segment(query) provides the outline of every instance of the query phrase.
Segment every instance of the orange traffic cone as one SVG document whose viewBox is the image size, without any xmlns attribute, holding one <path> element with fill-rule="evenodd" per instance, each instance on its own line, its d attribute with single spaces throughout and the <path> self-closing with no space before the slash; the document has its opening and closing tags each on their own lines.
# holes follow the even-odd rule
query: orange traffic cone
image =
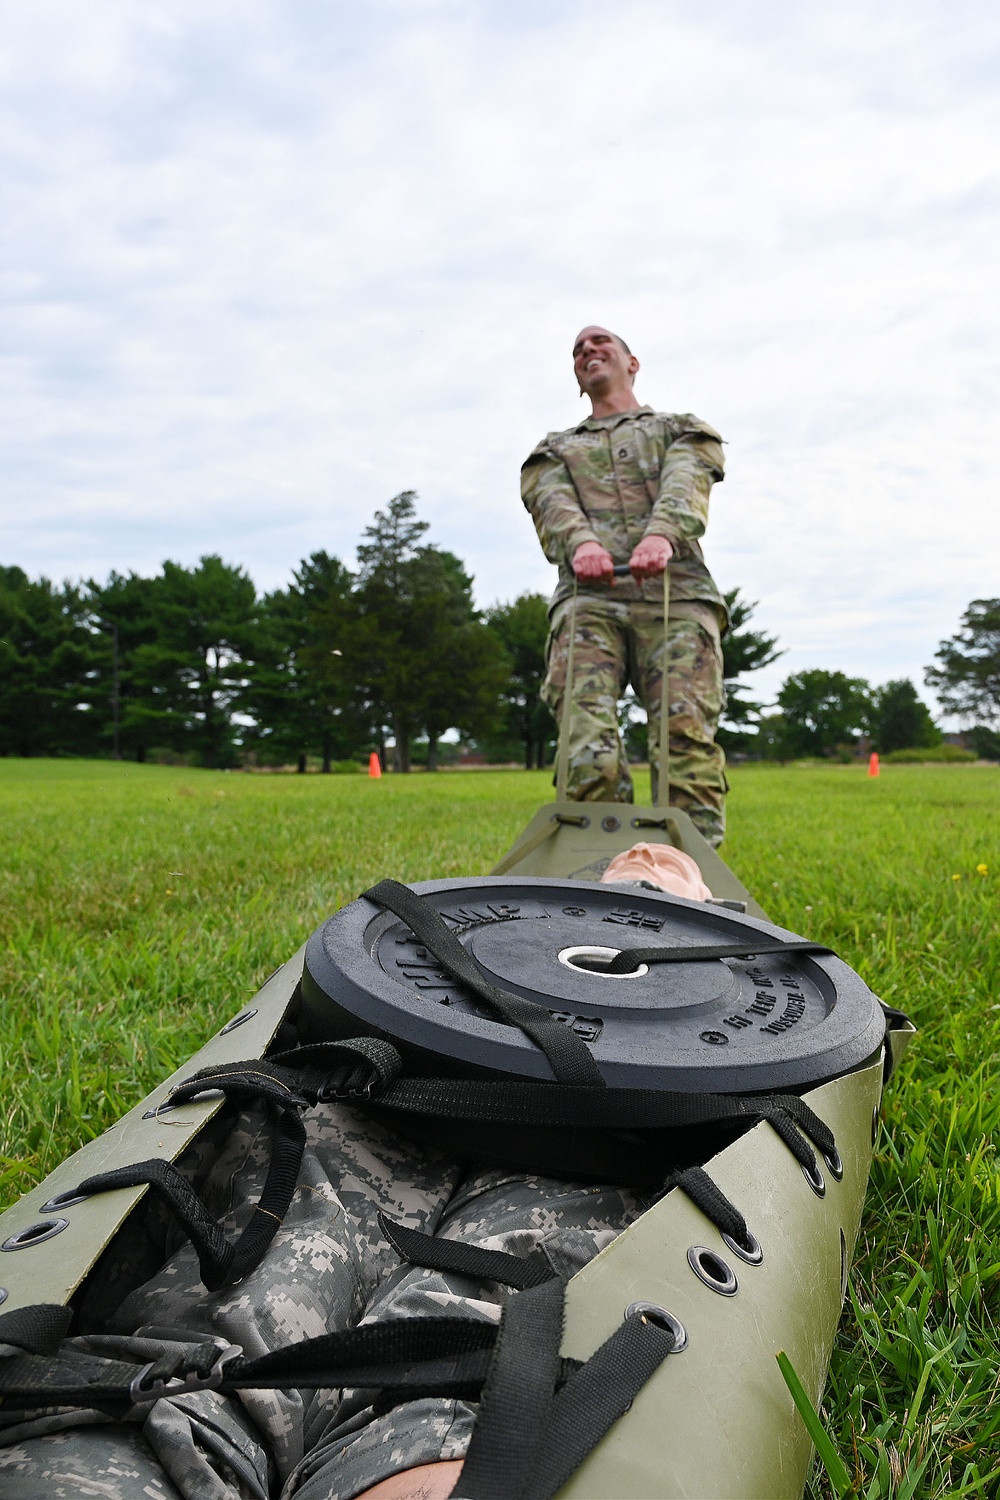
<svg viewBox="0 0 1000 1500">
<path fill-rule="evenodd" d="M 382 774 L 382 770 L 378 752 L 372 751 L 369 758 L 369 771 L 368 773 L 370 778 L 381 778 Z"/>
<path fill-rule="evenodd" d="M 872 752 L 869 758 L 868 771 L 868 777 L 873 778 L 880 776 L 879 756 L 877 752 Z"/>
</svg>

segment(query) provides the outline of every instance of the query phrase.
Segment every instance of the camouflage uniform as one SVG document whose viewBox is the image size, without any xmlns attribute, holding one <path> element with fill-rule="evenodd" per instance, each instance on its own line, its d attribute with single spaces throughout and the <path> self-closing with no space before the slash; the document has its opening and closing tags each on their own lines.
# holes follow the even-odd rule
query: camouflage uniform
<svg viewBox="0 0 1000 1500">
<path fill-rule="evenodd" d="M 107 1290 L 81 1304 L 77 1320 L 84 1331 L 70 1346 L 146 1363 L 172 1347 L 202 1343 L 206 1336 L 241 1345 L 249 1357 L 362 1322 L 443 1314 L 498 1321 L 505 1289 L 414 1267 L 402 1261 L 378 1230 L 378 1210 L 414 1229 L 524 1256 L 540 1246 L 558 1273 L 568 1278 L 627 1226 L 648 1204 L 623 1189 L 592 1187 L 474 1166 L 405 1139 L 345 1106 L 321 1105 L 307 1114 L 308 1144 L 293 1203 L 262 1264 L 238 1286 L 211 1294 L 201 1284 L 194 1250 L 148 1198 L 126 1227 L 99 1279 Z M 350 1500 L 384 1478 L 422 1464 L 464 1457 L 475 1418 L 475 1404 L 440 1398 L 414 1399 L 376 1417 L 368 1391 L 242 1391 L 238 1399 L 205 1391 L 161 1399 L 130 1422 L 113 1424 L 96 1412 L 28 1417 L 0 1413 L 0 1500 L 53 1500 L 90 1495 L 106 1500 Z M 210 1129 L 179 1163 L 231 1236 L 245 1226 L 266 1174 L 271 1127 L 263 1111 L 246 1111 Z M 147 1278 L 121 1300 L 124 1287 Z"/>
<path fill-rule="evenodd" d="M 671 542 L 669 635 L 671 803 L 684 807 L 711 843 L 720 844 L 724 833 L 725 757 L 713 739 L 723 705 L 721 633 L 729 625 L 725 602 L 707 568 L 698 541 L 706 529 L 710 486 L 724 477 L 720 435 L 695 416 L 662 414 L 643 407 L 604 418 L 589 418 L 564 433 L 550 433 L 533 451 L 522 469 L 522 496 L 535 524 L 546 558 L 559 565 L 559 579 L 550 607 L 549 667 L 542 694 L 560 722 L 566 667 L 570 604 L 574 590 L 571 556 L 584 542 L 598 542 L 622 565 L 645 536 L 662 536 Z M 633 801 L 632 784 L 618 730 L 616 704 L 630 680 L 648 713 L 653 764 L 658 742 L 663 647 L 662 579 L 652 577 L 639 586 L 630 578 L 608 587 L 593 583 L 579 590 L 574 658 L 574 699 L 569 732 L 569 796 L 589 800 Z"/>
</svg>

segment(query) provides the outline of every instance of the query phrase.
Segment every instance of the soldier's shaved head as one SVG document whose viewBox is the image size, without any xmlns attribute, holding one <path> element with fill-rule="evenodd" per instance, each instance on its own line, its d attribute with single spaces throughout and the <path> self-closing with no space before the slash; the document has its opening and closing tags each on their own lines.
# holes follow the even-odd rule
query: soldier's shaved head
<svg viewBox="0 0 1000 1500">
<path fill-rule="evenodd" d="M 604 415 L 638 406 L 632 390 L 635 376 L 641 366 L 622 337 L 599 325 L 588 325 L 578 334 L 573 347 L 574 370 L 581 394 L 591 397 L 595 415 Z"/>
</svg>

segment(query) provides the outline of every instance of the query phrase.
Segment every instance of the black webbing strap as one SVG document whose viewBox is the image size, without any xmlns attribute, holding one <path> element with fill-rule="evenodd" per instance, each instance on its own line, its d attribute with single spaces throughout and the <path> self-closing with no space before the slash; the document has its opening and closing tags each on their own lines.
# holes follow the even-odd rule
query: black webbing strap
<svg viewBox="0 0 1000 1500">
<path fill-rule="evenodd" d="M 403 1057 L 392 1043 L 378 1037 L 360 1037 L 308 1044 L 283 1053 L 270 1054 L 265 1066 L 292 1081 L 297 1089 L 313 1103 L 323 1100 L 361 1100 L 383 1092 L 393 1083 L 403 1070 Z"/>
<path fill-rule="evenodd" d="M 5 1410 L 27 1410 L 45 1406 L 77 1406 L 123 1415 L 132 1405 L 187 1391 L 210 1388 L 224 1395 L 247 1389 L 319 1389 L 336 1387 L 422 1389 L 429 1384 L 444 1389 L 482 1385 L 498 1333 L 494 1323 L 453 1317 L 400 1320 L 362 1326 L 293 1344 L 256 1358 L 246 1358 L 237 1350 L 204 1344 L 146 1365 L 95 1356 L 70 1347 L 63 1355 L 26 1353 L 0 1359 L 0 1400 Z M 25 1347 L 32 1333 L 24 1328 L 25 1314 L 33 1313 L 33 1322 L 66 1310 L 42 1305 L 0 1316 L 0 1342 Z"/>
<path fill-rule="evenodd" d="M 693 1167 L 684 1171 L 671 1174 L 664 1183 L 664 1192 L 679 1187 L 720 1232 L 728 1235 L 740 1244 L 748 1243 L 748 1231 L 745 1218 L 702 1167 Z"/>
<path fill-rule="evenodd" d="M 363 893 L 364 897 L 398 916 L 452 977 L 472 991 L 497 1015 L 529 1036 L 546 1056 L 556 1080 L 561 1083 L 580 1086 L 601 1087 L 604 1081 L 585 1042 L 570 1028 L 558 1021 L 541 1005 L 498 987 L 487 980 L 471 955 L 445 923 L 432 904 L 397 880 L 385 879 Z"/>
<path fill-rule="evenodd" d="M 61 1304 L 37 1304 L 11 1310 L 0 1316 L 0 1344 L 5 1343 L 14 1346 L 34 1355 L 47 1355 L 54 1354 L 69 1331 L 72 1319 L 72 1310 Z"/>
<path fill-rule="evenodd" d="M 518 1080 L 511 1081 L 431 1079 L 401 1079 L 382 1095 L 373 1095 L 372 1102 L 382 1109 L 408 1116 L 489 1124 L 507 1124 L 545 1128 L 578 1128 L 602 1130 L 685 1128 L 739 1119 L 751 1121 L 788 1114 L 823 1152 L 833 1139 L 827 1127 L 797 1095 L 744 1096 L 704 1093 L 686 1093 L 640 1089 L 607 1088 L 601 1091 Z"/>
<path fill-rule="evenodd" d="M 565 1286 L 554 1277 L 509 1299 L 504 1308 L 493 1358 L 461 1476 L 456 1487 L 464 1500 L 519 1500 L 528 1482 L 548 1421 L 559 1370 L 559 1350 L 563 1334 Z"/>
<path fill-rule="evenodd" d="M 626 1413 L 638 1393 L 674 1348 L 674 1332 L 640 1315 L 632 1315 L 565 1384 L 552 1403 L 539 1449 L 534 1454 L 527 1486 L 520 1500 L 551 1500 L 618 1419 Z M 464 1470 L 457 1487 L 465 1494 Z"/>
<path fill-rule="evenodd" d="M 311 1101 L 337 1099 L 374 1105 L 379 1109 L 424 1119 L 548 1128 L 606 1130 L 690 1128 L 738 1119 L 767 1119 L 782 1134 L 781 1120 L 787 1116 L 825 1154 L 836 1147 L 831 1130 L 798 1095 L 734 1095 L 610 1087 L 594 1088 L 527 1080 L 473 1080 L 398 1077 L 403 1061 L 388 1042 L 362 1038 L 339 1043 L 320 1043 L 282 1053 L 254 1065 L 257 1077 L 272 1073 L 295 1083 L 299 1093 Z M 349 1068 L 350 1087 L 343 1087 L 344 1070 L 329 1071 L 349 1049 L 360 1061 Z M 366 1074 L 361 1061 L 366 1047 L 378 1049 L 378 1068 Z M 798 1137 L 794 1149 L 799 1160 L 813 1160 L 807 1144 Z M 203 1087 L 216 1087 L 220 1069 L 206 1075 Z M 203 1080 L 197 1078 L 182 1087 L 192 1089 Z"/>
<path fill-rule="evenodd" d="M 553 1367 L 552 1350 L 559 1351 L 562 1327 L 562 1286 L 548 1262 L 536 1251 L 527 1259 L 429 1235 L 396 1224 L 381 1213 L 378 1221 L 387 1237 L 411 1263 L 519 1288 L 553 1282 L 552 1293 L 537 1301 L 513 1298 L 504 1316 L 469 1453 L 454 1492 L 469 1500 L 513 1500 L 550 1500 L 621 1415 L 673 1347 L 675 1333 L 640 1317 L 629 1318 L 586 1363 L 561 1357 L 555 1361 L 555 1384 L 550 1388 Z M 664 1187 L 683 1186 L 719 1227 L 736 1232 L 742 1227 L 741 1242 L 746 1242 L 746 1226 L 740 1214 L 703 1171 L 677 1174 Z M 419 1392 L 385 1388 L 373 1403 L 376 1416 L 416 1397 L 446 1394 L 429 1385 Z M 466 1399 L 476 1400 L 475 1391 L 466 1391 Z"/>
<path fill-rule="evenodd" d="M 633 972 L 640 964 L 685 963 L 730 958 L 752 958 L 758 955 L 792 953 L 801 953 L 836 956 L 829 947 L 806 940 L 748 940 L 739 943 L 674 947 L 649 947 L 623 949 L 608 965 L 606 972 L 610 974 L 625 974 Z"/>
<path fill-rule="evenodd" d="M 675 1335 L 638 1315 L 628 1319 L 586 1364 L 560 1357 L 565 1284 L 554 1276 L 509 1298 L 498 1329 L 492 1322 L 459 1318 L 405 1319 L 329 1334 L 249 1360 L 237 1349 L 206 1342 L 145 1365 L 99 1357 L 69 1347 L 64 1353 L 23 1353 L 0 1358 L 0 1402 L 8 1414 L 35 1411 L 41 1407 L 77 1407 L 121 1418 L 158 1400 L 205 1389 L 227 1396 L 246 1389 L 320 1389 L 344 1387 L 392 1392 L 397 1399 L 416 1399 L 430 1389 L 443 1396 L 481 1398 L 481 1408 L 456 1492 L 470 1500 L 549 1500 L 617 1419 L 673 1347 Z M 37 1349 L 66 1327 L 67 1309 L 54 1305 L 41 1305 L 0 1316 L 0 1345 Z"/>
<path fill-rule="evenodd" d="M 362 1038 L 339 1043 L 318 1043 L 284 1052 L 254 1065 L 256 1077 L 276 1076 L 294 1082 L 297 1092 L 310 1102 L 337 1100 L 362 1103 L 417 1118 L 549 1128 L 624 1129 L 688 1128 L 740 1118 L 753 1120 L 783 1109 L 793 1114 L 803 1129 L 825 1151 L 829 1133 L 821 1120 L 795 1095 L 736 1095 L 603 1086 L 600 1091 L 591 1087 L 521 1079 L 482 1079 L 399 1077 L 404 1061 L 388 1042 Z M 380 1048 L 379 1070 L 366 1073 L 360 1059 L 363 1042 Z M 357 1049 L 359 1064 L 350 1070 L 350 1086 L 345 1088 L 339 1060 L 345 1049 Z M 184 1091 L 221 1086 L 215 1081 L 223 1070 L 214 1070 L 202 1080 L 200 1076 L 184 1085 Z"/>
<path fill-rule="evenodd" d="M 836 1155 L 836 1144 L 833 1132 L 817 1114 L 796 1095 L 778 1095 L 747 1102 L 756 1104 L 756 1112 L 772 1126 L 799 1162 L 810 1170 L 816 1168 L 815 1156 L 809 1145 L 810 1140 L 823 1155 Z"/>
<path fill-rule="evenodd" d="M 193 1188 L 171 1161 L 151 1159 L 88 1177 L 76 1189 L 82 1194 L 146 1185 L 166 1204 L 190 1238 L 198 1256 L 201 1280 L 213 1292 L 240 1280 L 257 1267 L 282 1222 L 294 1193 L 307 1137 L 301 1114 L 309 1101 L 266 1065 L 242 1063 L 209 1070 L 177 1087 L 169 1098 L 172 1104 L 185 1102 L 203 1092 L 218 1090 L 236 1102 L 263 1097 L 278 1108 L 273 1147 L 264 1188 L 247 1225 L 235 1242 L 230 1242 Z"/>
<path fill-rule="evenodd" d="M 587 1141 L 602 1131 L 684 1129 L 736 1120 L 769 1122 L 804 1168 L 816 1168 L 811 1142 L 826 1156 L 836 1151 L 833 1132 L 797 1095 L 741 1096 L 589 1087 L 516 1080 L 407 1079 L 396 1077 L 403 1061 L 389 1043 L 363 1038 L 343 1043 L 318 1044 L 250 1065 L 237 1063 L 211 1069 L 181 1083 L 166 1103 L 182 1103 L 212 1089 L 234 1098 L 264 1097 L 281 1108 L 275 1127 L 275 1145 L 262 1195 L 240 1237 L 231 1243 L 196 1192 L 173 1164 L 156 1158 L 90 1177 L 78 1185 L 84 1194 L 146 1184 L 165 1203 L 194 1244 L 204 1285 L 213 1292 L 244 1278 L 258 1266 L 284 1218 L 294 1193 L 305 1141 L 301 1110 L 320 1099 L 340 1098 L 398 1116 L 405 1131 L 407 1118 L 580 1131 L 574 1150 L 586 1169 Z M 504 1273 L 504 1260 L 476 1247 L 443 1240 L 431 1241 L 435 1248 L 420 1250 L 426 1237 L 391 1223 L 384 1231 L 405 1257 L 418 1264 L 523 1288 L 543 1280 L 541 1267 L 512 1256 Z M 746 1227 L 740 1216 L 717 1218 L 710 1206 L 709 1188 L 700 1188 L 697 1167 L 677 1180 L 718 1227 L 742 1242 Z M 635 1145 L 628 1147 L 624 1181 L 649 1182 L 651 1168 Z"/>
<path fill-rule="evenodd" d="M 378 1221 L 383 1234 L 405 1260 L 420 1267 L 466 1276 L 480 1283 L 494 1282 L 520 1291 L 557 1275 L 543 1254 L 537 1250 L 524 1257 L 435 1236 L 400 1225 L 380 1211 Z M 720 1232 L 746 1246 L 750 1241 L 746 1219 L 701 1166 L 669 1174 L 663 1183 L 663 1194 L 679 1187 Z"/>
<path fill-rule="evenodd" d="M 542 1254 L 534 1254 L 523 1258 L 501 1251 L 489 1250 L 465 1242 L 432 1236 L 399 1224 L 380 1212 L 377 1220 L 384 1236 L 407 1262 L 425 1268 L 469 1277 L 479 1283 L 493 1282 L 521 1291 L 553 1278 L 555 1273 Z"/>
<path fill-rule="evenodd" d="M 638 1314 L 629 1317 L 601 1347 L 556 1390 L 560 1362 L 554 1356 L 562 1337 L 564 1285 L 555 1279 L 509 1300 L 505 1308 L 493 1360 L 464 1466 L 451 1495 L 462 1500 L 551 1500 L 629 1406 L 644 1385 L 675 1347 L 675 1332 Z"/>
</svg>

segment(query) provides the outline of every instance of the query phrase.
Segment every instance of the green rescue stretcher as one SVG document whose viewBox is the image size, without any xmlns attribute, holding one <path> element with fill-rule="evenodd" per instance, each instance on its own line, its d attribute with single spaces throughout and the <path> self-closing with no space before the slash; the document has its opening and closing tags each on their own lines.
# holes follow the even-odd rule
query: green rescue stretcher
<svg viewBox="0 0 1000 1500">
<path fill-rule="evenodd" d="M 706 1146 L 697 1170 L 743 1218 L 746 1233 L 726 1234 L 724 1217 L 683 1179 L 567 1283 L 562 1361 L 588 1361 L 622 1330 L 624 1318 L 669 1331 L 670 1356 L 654 1355 L 621 1413 L 558 1491 L 560 1497 L 738 1497 L 751 1500 L 797 1500 L 805 1484 L 812 1448 L 774 1357 L 784 1349 L 816 1405 L 821 1397 L 861 1216 L 883 1086 L 914 1029 L 903 1016 L 863 1002 L 861 981 L 827 951 L 772 926 L 746 889 L 676 808 L 558 802 L 543 806 L 489 878 L 425 883 L 423 900 L 452 915 L 447 931 L 484 974 L 510 981 L 521 955 L 541 963 L 541 986 L 566 981 L 565 994 L 587 993 L 583 1028 L 601 1023 L 592 996 L 614 981 L 559 957 L 588 945 L 558 948 L 567 923 L 601 921 L 615 948 L 650 956 L 650 937 L 673 948 L 711 930 L 710 951 L 740 949 L 738 956 L 697 962 L 747 976 L 753 994 L 766 994 L 765 957 L 774 945 L 774 973 L 798 965 L 781 995 L 806 995 L 808 971 L 830 1014 L 853 1007 L 853 1021 L 833 1047 L 835 1073 L 809 1088 L 795 1079 L 776 1095 L 825 1127 L 804 1140 L 812 1168 L 789 1149 L 786 1136 L 800 1138 L 785 1120 L 781 1133 L 767 1111 L 721 1150 Z M 63 1162 L 43 1183 L 0 1217 L 0 1342 L 11 1315 L 44 1305 L 70 1307 L 107 1245 L 149 1187 L 150 1179 L 97 1192 L 91 1179 L 157 1161 L 167 1169 L 225 1102 L 208 1084 L 270 1055 L 282 1024 L 292 1020 L 310 1056 L 359 1029 L 344 993 L 374 994 L 427 1017 L 427 998 L 405 968 L 367 988 L 356 979 L 381 939 L 354 940 L 352 911 L 397 944 L 415 918 L 363 898 L 326 923 L 194 1057 L 108 1131 Z M 610 859 L 639 840 L 673 844 L 693 857 L 713 895 L 708 904 L 598 883 Z M 764 1000 L 726 1045 L 702 1045 L 706 1057 L 735 1051 L 743 1036 L 767 1023 Z M 540 1060 L 522 1090 L 561 1087 L 529 1082 L 546 1065 L 537 1045 L 519 1034 L 525 1055 L 508 1070 L 523 1080 L 527 1055 Z M 658 984 L 676 987 L 695 964 L 647 965 Z M 632 1098 L 651 1097 L 650 1076 L 678 1083 L 655 1055 Z M 603 1037 L 591 1044 L 595 1058 L 616 1047 L 611 1001 Z M 580 1034 L 578 1019 L 553 1009 L 547 1009 L 565 1035 Z M 408 888 L 385 882 L 367 895 L 395 902 Z M 516 1026 L 474 1019 L 471 1026 L 512 1035 Z M 476 1067 L 465 1070 L 473 1080 L 497 1077 L 505 1069 Z M 456 1089 L 496 1091 L 502 1085 L 456 1080 Z M 553 963 L 529 943 L 534 931 L 544 935 Z M 539 901 L 550 921 L 523 922 Z M 410 1038 L 416 1056 L 428 1052 L 426 1036 Z M 739 1107 L 753 1110 L 763 1097 L 758 1089 Z M 835 1005 L 828 975 L 841 972 Z M 776 1065 L 809 1069 L 799 1056 Z M 461 1355 L 480 1369 L 482 1350 Z M 438 1013 L 458 1025 L 448 1000 Z M 735 1076 L 722 1070 L 721 1098 Z M 340 965 L 333 984 L 322 964 Z M 784 1044 L 781 1028 L 762 1042 Z M 729 994 L 721 1006 L 737 1020 Z M 719 1006 L 702 996 L 715 1021 Z M 443 974 L 457 995 L 462 982 Z"/>
</svg>

